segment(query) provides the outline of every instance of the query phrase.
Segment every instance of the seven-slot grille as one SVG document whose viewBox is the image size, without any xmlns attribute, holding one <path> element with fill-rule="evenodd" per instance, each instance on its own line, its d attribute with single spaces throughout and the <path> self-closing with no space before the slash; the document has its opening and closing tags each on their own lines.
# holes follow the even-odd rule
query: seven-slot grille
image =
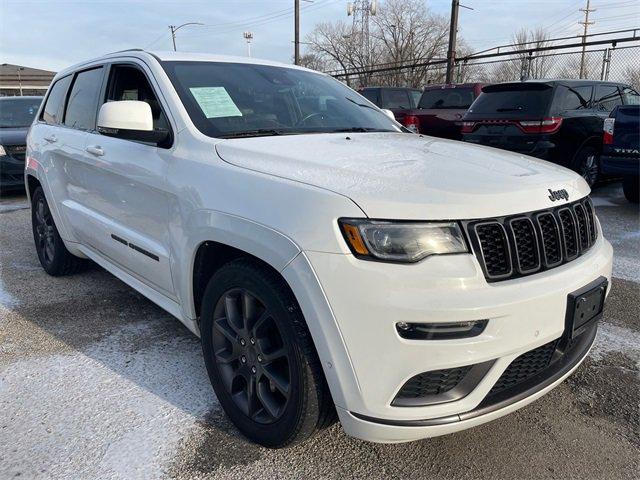
<svg viewBox="0 0 640 480">
<path fill-rule="evenodd" d="M 596 242 L 597 230 L 593 206 L 590 199 L 587 197 L 582 200 L 551 209 L 512 216 L 468 222 L 467 229 L 473 246 L 488 281 L 497 281 L 531 274 L 558 266 L 574 259 L 585 252 Z"/>
</svg>

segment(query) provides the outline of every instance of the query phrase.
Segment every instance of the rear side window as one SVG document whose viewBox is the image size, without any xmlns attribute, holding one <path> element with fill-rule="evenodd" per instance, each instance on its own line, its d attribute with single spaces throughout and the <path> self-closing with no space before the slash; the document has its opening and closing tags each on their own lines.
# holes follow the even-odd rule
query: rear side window
<svg viewBox="0 0 640 480">
<path fill-rule="evenodd" d="M 448 88 L 446 89 L 435 89 L 425 90 L 422 96 L 419 104 L 419 108 L 424 109 L 468 109 L 474 101 L 474 93 L 472 88 Z"/>
<path fill-rule="evenodd" d="M 622 104 L 622 99 L 618 87 L 614 85 L 597 85 L 595 103 L 597 109 L 603 111 L 610 112 L 617 106 Z"/>
<path fill-rule="evenodd" d="M 623 87 L 622 91 L 622 95 L 625 104 L 632 105 L 640 105 L 640 95 L 633 89 L 629 87 Z"/>
<path fill-rule="evenodd" d="M 535 119 L 544 117 L 548 111 L 553 89 L 550 85 L 533 83 L 535 84 L 509 84 L 495 85 L 483 88 L 483 93 L 478 97 L 469 110 L 467 116 L 471 117 L 508 118 L 528 118 Z"/>
<path fill-rule="evenodd" d="M 60 79 L 54 83 L 47 98 L 46 103 L 42 112 L 41 120 L 50 125 L 55 125 L 61 123 L 62 108 L 72 77 L 73 76 L 69 75 Z"/>
<path fill-rule="evenodd" d="M 583 86 L 571 87 L 563 86 L 559 88 L 560 101 L 558 111 L 583 110 L 589 108 L 592 94 L 593 86 Z"/>
<path fill-rule="evenodd" d="M 98 98 L 102 83 L 103 69 L 100 67 L 93 69 L 84 71 L 77 74 L 69 95 L 64 120 L 64 124 L 70 127 L 85 130 L 93 130 L 95 126 L 96 111 L 98 103 Z"/>
<path fill-rule="evenodd" d="M 409 96 L 406 90 L 388 89 L 390 90 L 383 90 L 383 102 L 382 108 L 391 109 L 407 109 L 411 107 Z"/>
<path fill-rule="evenodd" d="M 378 106 L 379 106 L 379 101 L 378 90 L 376 89 L 367 89 L 360 92 L 366 99 Z"/>
</svg>

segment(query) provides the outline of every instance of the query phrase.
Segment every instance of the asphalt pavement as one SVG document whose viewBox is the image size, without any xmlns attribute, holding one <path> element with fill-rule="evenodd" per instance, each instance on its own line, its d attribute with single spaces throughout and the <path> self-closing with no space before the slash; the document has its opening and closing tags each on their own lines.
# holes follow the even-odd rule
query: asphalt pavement
<svg viewBox="0 0 640 480">
<path fill-rule="evenodd" d="M 338 423 L 297 448 L 272 451 L 245 441 L 223 414 L 207 378 L 198 339 L 170 315 L 97 266 L 84 273 L 62 278 L 47 277 L 38 263 L 31 234 L 29 209 L 23 196 L 0 198 L 0 479 L 21 478 L 73 479 L 212 478 L 340 478 L 392 479 L 397 478 L 477 478 L 488 479 L 541 478 L 637 478 L 640 467 L 640 225 L 639 208 L 625 202 L 618 184 L 595 190 L 593 199 L 606 236 L 612 242 L 615 252 L 613 287 L 593 351 L 574 375 L 548 395 L 512 415 L 457 434 L 400 445 L 380 445 L 347 438 Z"/>
</svg>

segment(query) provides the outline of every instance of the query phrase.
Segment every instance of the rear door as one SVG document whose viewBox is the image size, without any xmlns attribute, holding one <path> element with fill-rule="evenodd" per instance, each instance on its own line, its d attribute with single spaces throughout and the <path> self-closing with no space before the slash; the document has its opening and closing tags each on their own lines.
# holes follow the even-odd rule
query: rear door
<svg viewBox="0 0 640 480">
<path fill-rule="evenodd" d="M 483 88 L 483 92 L 475 101 L 464 116 L 465 126 L 465 140 L 472 142 L 496 147 L 527 154 L 533 153 L 536 149 L 541 138 L 540 134 L 532 133 L 535 129 L 528 126 L 541 122 L 548 116 L 554 92 L 554 88 L 552 84 L 532 82 L 491 85 Z"/>
<path fill-rule="evenodd" d="M 95 249 L 125 270 L 167 296 L 174 297 L 174 290 L 171 276 L 168 226 L 171 194 L 166 181 L 167 166 L 171 159 L 171 145 L 161 146 L 102 135 L 95 129 L 87 134 L 85 147 L 86 153 L 82 169 L 85 173 L 78 183 L 78 201 L 82 209 L 76 216 L 85 218 L 81 223 L 87 229 L 84 233 L 84 239 Z M 170 129 L 165 109 L 161 104 L 151 74 L 142 63 L 132 62 L 115 63 L 108 66 L 106 87 L 101 92 L 98 107 L 105 102 L 123 100 L 136 100 L 148 103 L 154 116 L 154 128 Z"/>
</svg>

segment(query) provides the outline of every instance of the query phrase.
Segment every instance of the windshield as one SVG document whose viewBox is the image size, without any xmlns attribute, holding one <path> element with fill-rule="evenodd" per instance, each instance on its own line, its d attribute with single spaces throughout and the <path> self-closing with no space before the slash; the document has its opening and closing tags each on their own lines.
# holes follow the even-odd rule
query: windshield
<svg viewBox="0 0 640 480">
<path fill-rule="evenodd" d="M 474 93 L 472 88 L 447 88 L 445 89 L 433 89 L 425 90 L 420 100 L 419 107 L 421 109 L 468 109 L 473 102 L 474 98 Z"/>
<path fill-rule="evenodd" d="M 214 62 L 163 62 L 163 66 L 176 89 L 190 117 L 201 132 L 211 137 L 229 138 L 247 136 L 290 134 L 344 132 L 402 131 L 400 127 L 372 104 L 347 86 L 332 78 L 324 75 L 291 68 L 249 64 Z"/>
<path fill-rule="evenodd" d="M 483 88 L 483 92 L 478 97 L 466 114 L 465 118 L 483 117 L 496 118 L 528 118 L 535 119 L 544 117 L 548 110 L 553 91 L 551 86 L 539 83 L 529 84 L 507 84 L 495 85 Z"/>
<path fill-rule="evenodd" d="M 0 128 L 21 128 L 30 126 L 37 112 L 41 102 L 42 98 L 25 98 L 18 97 L 14 98 L 5 98 L 0 101 Z"/>
</svg>

